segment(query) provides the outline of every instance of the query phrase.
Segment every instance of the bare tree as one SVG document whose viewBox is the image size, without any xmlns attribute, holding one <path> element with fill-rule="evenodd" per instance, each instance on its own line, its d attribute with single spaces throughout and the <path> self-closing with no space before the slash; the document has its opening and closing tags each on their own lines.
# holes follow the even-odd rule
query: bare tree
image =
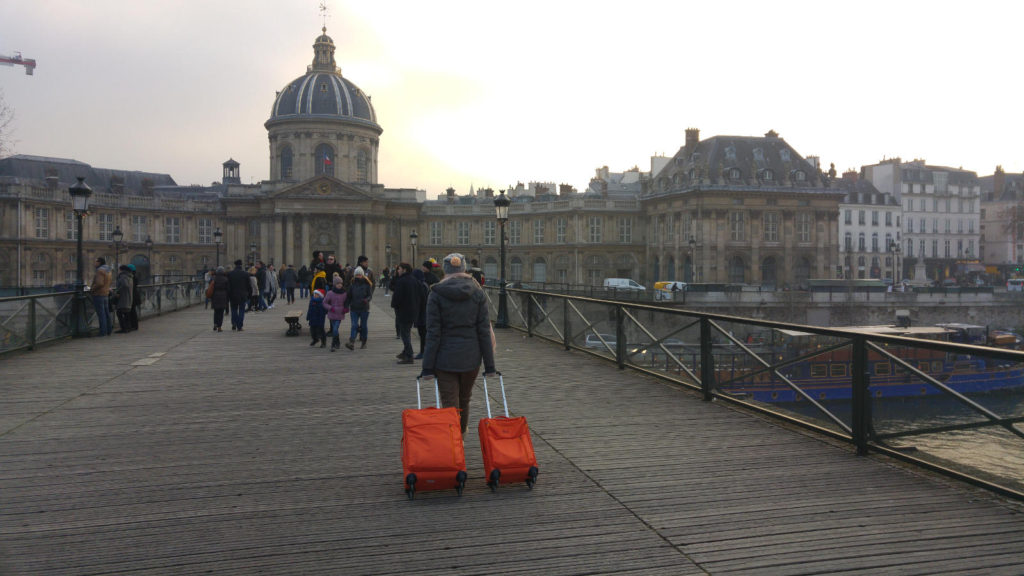
<svg viewBox="0 0 1024 576">
<path fill-rule="evenodd" d="M 12 152 L 14 141 L 12 136 L 14 120 L 14 110 L 7 103 L 4 97 L 2 90 L 0 90 L 0 158 L 5 157 Z"/>
</svg>

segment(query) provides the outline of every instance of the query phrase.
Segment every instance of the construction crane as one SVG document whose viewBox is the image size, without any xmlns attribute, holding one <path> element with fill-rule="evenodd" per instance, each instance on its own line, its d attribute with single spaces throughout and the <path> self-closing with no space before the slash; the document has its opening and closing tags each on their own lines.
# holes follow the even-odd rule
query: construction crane
<svg viewBox="0 0 1024 576">
<path fill-rule="evenodd" d="M 20 52 L 15 52 L 14 55 L 7 56 L 9 55 L 0 54 L 0 65 L 12 66 L 17 65 L 25 66 L 25 71 L 27 75 L 33 75 L 36 64 L 36 60 L 23 58 Z"/>
</svg>

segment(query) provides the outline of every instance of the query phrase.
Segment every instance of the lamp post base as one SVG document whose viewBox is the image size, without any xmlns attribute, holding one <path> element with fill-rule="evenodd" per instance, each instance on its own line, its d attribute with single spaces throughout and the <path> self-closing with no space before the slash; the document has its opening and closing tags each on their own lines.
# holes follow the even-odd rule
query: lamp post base
<svg viewBox="0 0 1024 576">
<path fill-rule="evenodd" d="M 89 304 L 88 298 L 82 289 L 78 287 L 73 297 L 72 304 L 71 332 L 73 338 L 77 338 L 90 337 L 91 335 L 88 324 L 86 311 Z"/>
</svg>

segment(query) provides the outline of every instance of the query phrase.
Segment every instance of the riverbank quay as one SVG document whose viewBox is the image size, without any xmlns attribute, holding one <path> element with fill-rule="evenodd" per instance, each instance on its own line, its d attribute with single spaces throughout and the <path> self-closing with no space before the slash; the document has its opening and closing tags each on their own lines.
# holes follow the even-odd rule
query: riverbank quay
<svg viewBox="0 0 1024 576">
<path fill-rule="evenodd" d="M 702 402 L 695 393 L 507 329 L 498 331 L 497 367 L 504 375 L 511 411 L 529 418 L 541 473 L 535 489 L 510 484 L 493 493 L 486 487 L 475 426 L 465 439 L 469 479 L 465 492 L 420 493 L 410 502 L 402 491 L 400 410 L 416 406 L 416 367 L 394 363 L 399 348 L 386 298 L 378 291 L 371 316 L 368 348 L 335 352 L 309 346 L 305 325 L 300 337 L 286 337 L 285 311 L 306 308 L 303 302 L 247 316 L 244 332 L 212 332 L 212 312 L 196 307 L 148 320 L 139 332 L 67 342 L 0 358 L 0 574 L 495 574 L 972 574 L 1024 573 L 1024 517 L 1018 504 L 874 456 L 858 457 L 849 448 L 718 403 Z M 479 381 L 471 407 L 473 423 L 486 412 Z M 500 406 L 500 390 L 490 382 L 492 409 Z"/>
</svg>

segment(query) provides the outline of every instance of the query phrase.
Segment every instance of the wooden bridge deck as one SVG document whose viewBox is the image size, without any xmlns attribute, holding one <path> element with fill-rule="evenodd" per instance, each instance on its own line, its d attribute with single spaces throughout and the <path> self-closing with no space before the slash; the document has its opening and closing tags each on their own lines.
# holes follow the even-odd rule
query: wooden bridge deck
<svg viewBox="0 0 1024 576">
<path fill-rule="evenodd" d="M 452 493 L 421 493 L 410 503 L 401 489 L 400 410 L 415 405 L 414 377 L 419 367 L 395 365 L 397 346 L 385 297 L 378 292 L 368 349 L 333 353 L 309 346 L 306 337 L 286 338 L 283 303 L 269 312 L 248 315 L 245 332 L 211 332 L 210 312 L 195 308 L 144 321 L 141 332 L 67 342 L 0 359 L 0 574 L 538 574 L 542 575 L 821 574 L 1024 574 L 1024 517 L 1021 506 L 872 457 L 857 457 L 848 449 L 719 404 L 702 402 L 692 393 L 511 331 L 499 333 L 498 369 L 504 372 L 512 410 L 529 417 L 542 472 L 535 490 L 512 484 L 493 494 L 485 487 L 476 430 L 467 437 L 470 483 L 461 499 Z M 479 387 L 472 421 L 484 413 Z"/>
</svg>

